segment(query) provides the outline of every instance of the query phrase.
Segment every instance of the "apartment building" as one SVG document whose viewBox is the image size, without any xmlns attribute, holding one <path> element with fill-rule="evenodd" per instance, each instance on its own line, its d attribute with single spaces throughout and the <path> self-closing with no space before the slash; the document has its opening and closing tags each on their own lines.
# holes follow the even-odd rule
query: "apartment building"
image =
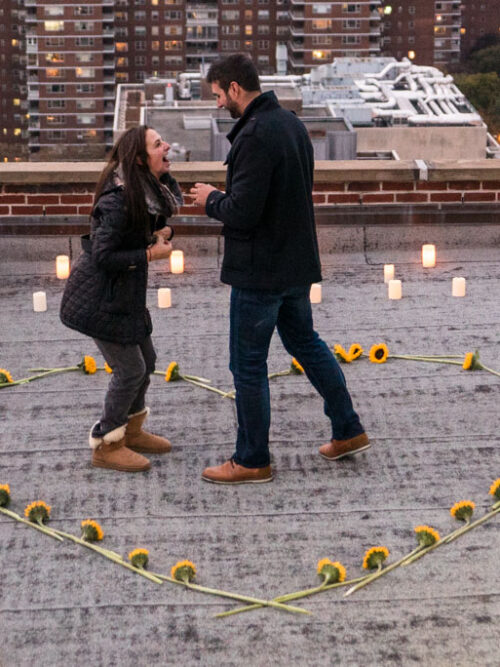
<svg viewBox="0 0 500 667">
<path fill-rule="evenodd" d="M 32 159 L 43 159 L 70 153 L 74 157 L 85 154 L 86 159 L 101 157 L 112 144 L 112 127 L 114 108 L 115 74 L 114 51 L 114 0 L 86 0 L 85 4 L 69 0 L 24 0 L 26 15 L 27 92 L 29 104 L 29 131 L 28 146 Z"/>
<path fill-rule="evenodd" d="M 434 65 L 441 68 L 452 66 L 460 61 L 460 47 L 462 20 L 461 15 L 461 3 L 457 0 L 408 0 L 396 2 L 389 0 L 384 0 L 384 13 L 383 54 L 393 56 L 397 58 L 407 57 L 420 65 Z"/>
<path fill-rule="evenodd" d="M 349 57 L 376 56 L 381 54 L 382 19 L 381 2 L 377 0 L 369 0 L 353 2 L 337 2 L 306 0 L 290 0 L 289 20 L 290 36 L 287 42 L 289 67 L 292 72 L 301 73 L 316 65 L 331 63 L 337 57 Z"/>
<path fill-rule="evenodd" d="M 2 0 L 0 7 L 0 159 L 27 159 L 28 115 L 28 109 L 26 79 L 26 70 L 24 9 L 22 0 Z"/>
<path fill-rule="evenodd" d="M 467 57 L 471 49 L 474 48 L 478 40 L 487 36 L 492 36 L 500 37 L 500 0 L 468 0 L 462 3 L 461 51 L 463 60 Z"/>
</svg>

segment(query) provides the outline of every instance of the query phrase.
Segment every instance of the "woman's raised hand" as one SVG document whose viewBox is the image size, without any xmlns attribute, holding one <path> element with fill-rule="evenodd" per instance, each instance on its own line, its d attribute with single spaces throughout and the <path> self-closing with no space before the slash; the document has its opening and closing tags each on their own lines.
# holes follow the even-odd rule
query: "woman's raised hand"
<svg viewBox="0 0 500 667">
<path fill-rule="evenodd" d="M 150 257 L 151 261 L 168 258 L 172 251 L 172 244 L 164 239 L 161 235 L 158 235 L 156 243 L 149 247 Z"/>
</svg>

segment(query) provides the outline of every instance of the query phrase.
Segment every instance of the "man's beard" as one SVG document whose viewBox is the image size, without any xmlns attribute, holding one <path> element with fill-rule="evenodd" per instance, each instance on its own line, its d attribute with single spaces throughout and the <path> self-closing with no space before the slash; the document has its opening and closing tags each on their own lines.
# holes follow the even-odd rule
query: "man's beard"
<svg viewBox="0 0 500 667">
<path fill-rule="evenodd" d="M 241 114 L 235 101 L 230 97 L 229 93 L 227 93 L 226 96 L 226 108 L 229 112 L 232 118 L 235 119 L 240 118 L 242 114 Z"/>
</svg>

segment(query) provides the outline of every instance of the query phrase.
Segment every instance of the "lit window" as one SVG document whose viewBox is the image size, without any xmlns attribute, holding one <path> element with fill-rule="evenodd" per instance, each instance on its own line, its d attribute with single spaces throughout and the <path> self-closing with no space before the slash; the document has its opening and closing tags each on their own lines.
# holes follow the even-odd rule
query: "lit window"
<svg viewBox="0 0 500 667">
<path fill-rule="evenodd" d="M 128 43 L 124 42 L 116 42 L 115 45 L 115 47 L 118 52 L 127 52 L 128 50 Z"/>
<path fill-rule="evenodd" d="M 21 100 L 18 98 L 14 98 L 13 101 L 13 105 L 16 106 L 20 106 Z"/>
<path fill-rule="evenodd" d="M 15 128 L 13 132 L 14 134 L 14 136 L 20 136 L 22 132 L 21 128 Z"/>
<path fill-rule="evenodd" d="M 414 50 L 410 50 L 409 52 L 408 50 L 408 57 L 410 60 L 414 60 L 416 56 L 416 54 Z"/>
<path fill-rule="evenodd" d="M 19 46 L 19 40 L 15 39 L 13 39 L 11 40 L 11 44 L 14 48 L 15 47 Z"/>
<path fill-rule="evenodd" d="M 64 21 L 53 21 L 49 20 L 44 22 L 44 27 L 46 32 L 63 31 L 64 29 Z"/>
<path fill-rule="evenodd" d="M 245 35 L 250 36 L 253 34 L 253 29 L 252 25 L 245 25 Z"/>
<path fill-rule="evenodd" d="M 391 15 L 392 13 L 392 6 L 388 5 L 384 7 L 384 14 L 387 15 Z"/>
<path fill-rule="evenodd" d="M 466 29 L 465 27 L 461 27 L 460 32 L 460 34 L 464 35 L 465 33 L 466 35 Z"/>
</svg>

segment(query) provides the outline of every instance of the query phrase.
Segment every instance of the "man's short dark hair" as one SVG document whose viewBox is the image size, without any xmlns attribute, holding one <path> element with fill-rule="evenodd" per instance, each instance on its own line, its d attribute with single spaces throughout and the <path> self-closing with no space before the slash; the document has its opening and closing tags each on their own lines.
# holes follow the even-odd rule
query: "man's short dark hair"
<svg viewBox="0 0 500 667">
<path fill-rule="evenodd" d="M 216 59 L 210 66 L 206 79 L 208 83 L 216 83 L 224 92 L 228 91 L 230 85 L 233 81 L 237 83 L 247 92 L 260 91 L 260 83 L 257 69 L 251 60 L 246 56 L 242 54 L 235 54 Z"/>
</svg>

